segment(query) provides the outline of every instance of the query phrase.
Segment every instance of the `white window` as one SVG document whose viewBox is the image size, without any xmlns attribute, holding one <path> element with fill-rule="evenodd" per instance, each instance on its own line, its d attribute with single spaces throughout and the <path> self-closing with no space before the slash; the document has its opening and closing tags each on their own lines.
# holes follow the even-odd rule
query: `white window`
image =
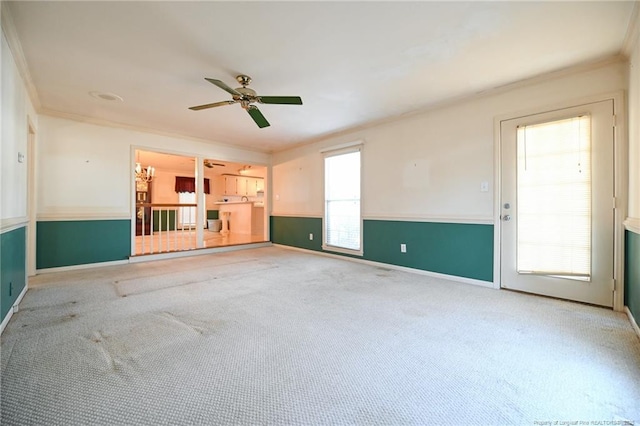
<svg viewBox="0 0 640 426">
<path fill-rule="evenodd" d="M 517 133 L 517 203 L 518 211 L 517 234 L 517 271 L 522 274 L 550 275 L 589 281 L 591 274 L 591 209 L 591 121 L 588 115 L 566 119 L 519 127 Z"/>
<path fill-rule="evenodd" d="M 329 250 L 342 251 L 354 254 L 362 254 L 362 226 L 360 197 L 361 193 L 361 158 L 360 145 L 349 148 L 325 153 L 325 201 L 324 224 L 324 235 L 323 248 Z"/>
<path fill-rule="evenodd" d="M 178 207 L 178 223 L 180 228 L 194 228 L 196 224 L 196 206 L 189 206 L 187 207 Z M 192 192 L 182 192 L 178 193 L 179 199 L 179 204 L 197 204 L 196 193 Z"/>
</svg>

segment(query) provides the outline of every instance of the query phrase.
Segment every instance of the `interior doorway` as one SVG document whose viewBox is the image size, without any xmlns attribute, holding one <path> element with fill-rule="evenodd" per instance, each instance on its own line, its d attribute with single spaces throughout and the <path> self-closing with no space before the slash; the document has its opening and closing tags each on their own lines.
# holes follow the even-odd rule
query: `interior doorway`
<svg viewBox="0 0 640 426">
<path fill-rule="evenodd" d="M 613 99 L 502 121 L 500 128 L 501 151 L 500 224 L 500 287 L 604 306 L 612 307 L 614 302 L 614 225 L 615 221 L 614 188 L 615 177 L 614 162 Z"/>
<path fill-rule="evenodd" d="M 188 156 L 137 149 L 133 151 L 136 169 L 141 169 L 142 176 L 134 176 L 134 190 L 135 232 L 132 236 L 132 256 L 207 248 L 222 247 L 265 242 L 269 241 L 265 200 L 267 167 L 253 164 L 244 164 L 214 159 L 200 159 Z M 198 169 L 203 176 L 203 187 L 200 191 L 197 186 Z M 224 233 L 221 225 L 224 218 L 228 219 L 227 228 L 230 232 Z M 198 191 L 202 192 L 202 199 L 197 195 Z M 195 161 L 203 161 L 200 165 Z"/>
</svg>

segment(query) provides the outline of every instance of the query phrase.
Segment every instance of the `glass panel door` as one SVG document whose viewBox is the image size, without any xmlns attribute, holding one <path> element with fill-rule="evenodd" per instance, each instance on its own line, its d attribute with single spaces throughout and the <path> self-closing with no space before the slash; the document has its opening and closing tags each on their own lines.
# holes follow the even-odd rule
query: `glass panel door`
<svg viewBox="0 0 640 426">
<path fill-rule="evenodd" d="M 613 153 L 613 100 L 608 100 L 549 112 L 525 116 L 501 122 L 500 208 L 500 285 L 505 288 L 611 307 L 613 303 L 614 182 Z"/>
</svg>

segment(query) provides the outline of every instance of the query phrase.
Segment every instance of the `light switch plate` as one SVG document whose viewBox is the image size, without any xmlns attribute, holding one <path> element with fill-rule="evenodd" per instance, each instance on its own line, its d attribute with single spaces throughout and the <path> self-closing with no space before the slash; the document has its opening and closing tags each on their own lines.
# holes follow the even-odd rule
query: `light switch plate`
<svg viewBox="0 0 640 426">
<path fill-rule="evenodd" d="M 485 181 L 483 182 L 481 182 L 481 184 L 480 188 L 481 192 L 488 192 L 489 190 L 489 183 Z"/>
</svg>

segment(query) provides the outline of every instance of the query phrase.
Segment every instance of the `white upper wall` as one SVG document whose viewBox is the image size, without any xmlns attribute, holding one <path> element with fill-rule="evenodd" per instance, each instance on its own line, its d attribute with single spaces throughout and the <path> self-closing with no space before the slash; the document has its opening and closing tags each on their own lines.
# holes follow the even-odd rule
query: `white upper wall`
<svg viewBox="0 0 640 426">
<path fill-rule="evenodd" d="M 37 118 L 33 107 L 28 97 L 26 88 L 17 67 L 3 31 L 0 44 L 1 67 L 0 76 L 1 80 L 0 91 L 1 103 L 0 126 L 1 130 L 0 161 L 1 167 L 0 190 L 0 214 L 3 224 L 26 221 L 27 213 L 27 179 L 28 163 L 33 160 L 27 156 L 28 138 L 28 124 L 30 120 L 33 126 L 37 126 Z M 24 155 L 23 163 L 18 161 L 19 153 Z"/>
<path fill-rule="evenodd" d="M 363 182 L 362 205 L 364 218 L 413 219 L 492 223 L 494 202 L 494 118 L 536 108 L 541 111 L 590 96 L 624 90 L 626 86 L 626 63 L 614 63 L 585 71 L 561 75 L 538 82 L 471 99 L 387 123 L 337 136 L 312 144 L 274 154 L 273 159 L 273 215 L 321 216 L 323 212 L 323 165 L 321 149 L 354 141 L 363 140 Z M 489 182 L 489 192 L 480 192 L 481 182 Z"/>
<path fill-rule="evenodd" d="M 270 155 L 221 145 L 217 145 L 193 140 L 155 134 L 121 128 L 110 127 L 43 115 L 40 119 L 38 153 L 39 163 L 38 188 L 38 219 L 84 219 L 131 218 L 133 183 L 133 147 L 149 151 L 157 151 L 194 157 L 215 158 L 224 161 L 244 162 L 255 164 L 268 164 Z"/>
</svg>

